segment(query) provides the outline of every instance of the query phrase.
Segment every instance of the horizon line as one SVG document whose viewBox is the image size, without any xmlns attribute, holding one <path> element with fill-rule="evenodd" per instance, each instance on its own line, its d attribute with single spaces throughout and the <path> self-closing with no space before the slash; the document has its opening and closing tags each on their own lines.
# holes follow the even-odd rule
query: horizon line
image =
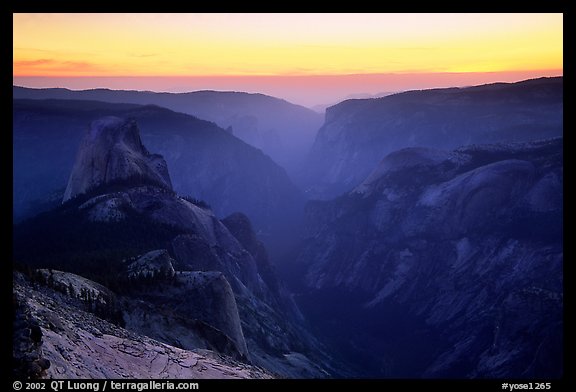
<svg viewBox="0 0 576 392">
<path fill-rule="evenodd" d="M 497 83 L 512 83 L 541 78 L 563 77 L 563 69 L 544 70 L 457 72 L 376 73 L 328 75 L 284 75 L 180 76 L 173 75 L 163 76 L 74 76 L 70 77 L 56 76 L 29 76 L 13 75 L 13 86 L 41 89 L 54 88 L 62 88 L 74 91 L 102 89 L 164 93 L 183 93 L 199 91 L 243 92 L 270 96 L 310 108 L 343 101 L 357 95 L 370 96 L 395 93 L 406 91 L 456 87 L 469 87 Z"/>
</svg>

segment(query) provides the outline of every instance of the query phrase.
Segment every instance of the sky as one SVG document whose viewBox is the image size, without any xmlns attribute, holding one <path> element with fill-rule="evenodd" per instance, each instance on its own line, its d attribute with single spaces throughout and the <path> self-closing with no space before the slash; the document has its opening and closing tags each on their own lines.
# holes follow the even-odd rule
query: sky
<svg viewBox="0 0 576 392">
<path fill-rule="evenodd" d="M 463 86 L 502 81 L 512 82 L 542 76 L 558 76 L 563 74 L 563 14 L 321 14 L 67 14 L 13 14 L 13 81 L 15 85 L 30 87 L 105 88 L 179 92 L 208 89 L 259 92 L 307 106 L 335 103 L 347 97 L 437 87 Z"/>
</svg>

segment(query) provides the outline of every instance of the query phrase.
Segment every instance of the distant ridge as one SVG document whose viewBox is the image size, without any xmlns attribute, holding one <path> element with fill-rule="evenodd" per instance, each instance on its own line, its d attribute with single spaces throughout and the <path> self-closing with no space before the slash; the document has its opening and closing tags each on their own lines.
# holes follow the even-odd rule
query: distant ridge
<svg viewBox="0 0 576 392">
<path fill-rule="evenodd" d="M 385 155 L 393 151 L 407 147 L 426 147 L 449 149 L 475 143 L 516 142 L 544 139 L 563 135 L 563 77 L 546 77 L 513 83 L 496 83 L 464 88 L 445 88 L 408 91 L 380 98 L 346 100 L 327 109 L 324 124 L 320 129 L 306 164 L 307 170 L 300 182 L 302 187 L 308 190 L 311 197 L 331 197 L 350 190 L 359 184 Z"/>
<path fill-rule="evenodd" d="M 179 194 L 206 201 L 218 216 L 225 216 L 234 212 L 241 211 L 248 215 L 257 229 L 266 230 L 293 212 L 292 208 L 301 200 L 300 192 L 292 183 L 284 170 L 259 150 L 238 139 L 213 123 L 157 106 L 112 103 L 78 100 L 26 100 L 14 99 L 13 103 L 14 199 L 13 214 L 17 220 L 34 214 L 49 207 L 52 200 L 62 198 L 75 157 L 85 131 L 92 121 L 105 116 L 136 119 L 142 140 L 149 149 L 162 155 L 167 163 L 173 188 Z"/>
<path fill-rule="evenodd" d="M 230 129 L 234 135 L 249 144 L 260 149 L 290 172 L 294 171 L 312 145 L 316 132 L 322 123 L 323 116 L 305 107 L 293 104 L 281 99 L 258 93 L 204 90 L 184 93 L 159 93 L 147 91 L 99 89 L 81 90 L 73 90 L 62 88 L 35 89 L 13 86 L 13 99 L 55 99 L 100 101 L 114 103 L 128 103 L 144 105 L 152 104 L 214 122 L 223 129 Z"/>
</svg>

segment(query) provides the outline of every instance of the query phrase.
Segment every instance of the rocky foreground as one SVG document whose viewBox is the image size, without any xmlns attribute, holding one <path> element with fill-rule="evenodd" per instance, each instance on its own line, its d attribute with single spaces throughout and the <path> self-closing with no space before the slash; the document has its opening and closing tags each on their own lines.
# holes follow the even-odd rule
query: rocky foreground
<svg viewBox="0 0 576 392">
<path fill-rule="evenodd" d="M 248 378 L 253 379 L 272 378 L 271 374 L 260 368 L 233 360 L 228 357 L 204 350 L 183 350 L 134 333 L 115 325 L 77 307 L 74 300 L 63 294 L 44 286 L 32 284 L 20 274 L 14 274 L 14 328 L 15 342 L 13 356 L 17 376 L 36 378 L 125 378 L 158 379 L 178 378 L 199 379 L 221 378 L 234 379 Z"/>
</svg>

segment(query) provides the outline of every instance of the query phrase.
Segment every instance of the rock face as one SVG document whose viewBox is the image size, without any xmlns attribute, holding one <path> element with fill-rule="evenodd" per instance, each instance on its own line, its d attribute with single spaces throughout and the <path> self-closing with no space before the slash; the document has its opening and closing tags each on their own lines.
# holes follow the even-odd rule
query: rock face
<svg viewBox="0 0 576 392">
<path fill-rule="evenodd" d="M 271 374 L 262 369 L 202 350 L 194 351 L 180 349 L 132 332 L 105 321 L 81 309 L 76 308 L 66 295 L 41 286 L 35 288 L 21 275 L 16 274 L 14 281 L 14 300 L 16 304 L 16 312 L 14 324 L 17 329 L 21 329 L 26 321 L 34 324 L 34 329 L 39 331 L 39 341 L 30 344 L 34 347 L 42 347 L 37 356 L 19 354 L 24 351 L 22 343 L 14 347 L 21 352 L 14 352 L 14 360 L 25 368 L 30 376 L 42 378 L 68 379 L 77 378 L 117 378 L 160 379 L 181 378 L 194 379 L 217 378 L 272 378 Z"/>
<path fill-rule="evenodd" d="M 13 334 L 12 339 L 13 343 L 12 356 L 13 375 L 17 378 L 22 379 L 37 379 L 45 377 L 47 369 L 49 369 L 51 365 L 50 361 L 44 357 L 42 348 L 43 342 L 43 333 L 37 321 L 31 314 L 30 310 L 26 305 L 22 303 L 21 299 L 14 293 L 13 298 Z"/>
<path fill-rule="evenodd" d="M 298 259 L 307 287 L 301 303 L 307 315 L 316 314 L 315 324 L 332 337 L 339 349 L 358 356 L 370 366 L 369 376 L 418 377 L 556 378 L 562 376 L 563 242 L 563 139 L 552 139 L 547 141 L 515 144 L 472 146 L 449 152 L 419 148 L 404 149 L 388 155 L 365 181 L 351 192 L 331 201 L 309 203 L 308 208 L 308 240 Z M 334 331 L 333 324 L 341 325 L 341 331 Z"/>
<path fill-rule="evenodd" d="M 127 270 L 128 279 L 151 278 L 155 278 L 159 277 L 166 278 L 171 278 L 176 274 L 173 265 L 173 260 L 169 255 L 167 250 L 161 249 L 163 250 L 153 250 L 139 257 L 128 265 Z"/>
<path fill-rule="evenodd" d="M 136 119 L 142 141 L 148 150 L 162 155 L 170 168 L 170 181 L 176 193 L 207 202 L 216 215 L 222 217 L 238 211 L 245 212 L 257 230 L 266 233 L 301 214 L 304 203 L 299 190 L 294 186 L 284 170 L 261 151 L 241 141 L 213 123 L 155 106 L 142 106 L 127 104 L 86 101 L 34 100 L 25 101 L 14 99 L 13 103 L 14 199 L 13 214 L 17 221 L 55 207 L 61 203 L 64 190 L 70 177 L 70 168 L 74 165 L 87 125 L 103 117 L 111 116 Z M 131 146 L 130 150 L 139 151 L 138 145 Z M 131 154 L 138 157 L 146 154 Z"/>
<path fill-rule="evenodd" d="M 351 190 L 362 182 L 386 154 L 407 147 L 424 147 L 440 149 L 451 149 L 475 143 L 520 142 L 562 136 L 563 126 L 563 78 L 559 77 L 538 79 L 509 84 L 501 83 L 473 87 L 412 91 L 375 99 L 347 100 L 327 109 L 325 123 L 319 131 L 308 160 L 306 172 L 300 182 L 305 186 L 309 195 L 318 198 L 329 198 Z"/>
<path fill-rule="evenodd" d="M 139 181 L 157 184 L 172 189 L 166 163 L 160 155 L 150 154 L 142 144 L 135 120 L 124 120 L 117 117 L 107 117 L 94 121 L 91 125 L 80 147 L 64 196 L 65 201 L 94 188 L 120 180 L 126 180 L 134 178 Z"/>
<path fill-rule="evenodd" d="M 243 247 L 247 250 L 255 261 L 258 272 L 266 284 L 272 292 L 279 293 L 282 289 L 276 276 L 276 274 L 269 262 L 267 252 L 265 246 L 259 241 L 248 217 L 241 213 L 235 213 L 222 220 L 222 222 Z"/>
<path fill-rule="evenodd" d="M 243 333 L 234 294 L 227 280 L 221 272 L 180 272 L 169 281 L 156 284 L 148 283 L 131 294 L 124 307 L 124 318 L 127 328 L 166 343 L 185 349 L 204 348 L 225 354 L 240 360 L 250 360 Z"/>
<path fill-rule="evenodd" d="M 261 150 L 289 171 L 296 169 L 314 141 L 318 129 L 322 124 L 322 116 L 312 110 L 272 97 L 261 94 L 253 94 L 238 92 L 200 91 L 180 94 L 98 89 L 81 91 L 73 91 L 65 89 L 33 89 L 13 87 L 13 99 L 49 99 L 98 101 L 116 103 L 129 103 L 147 105 L 156 105 L 216 123 L 220 127 L 247 143 Z"/>
<path fill-rule="evenodd" d="M 125 181 L 126 170 L 141 169 L 140 162 L 149 156 L 139 143 L 138 128 L 134 123 L 110 118 L 93 126 L 94 134 L 89 134 L 81 147 L 70 183 L 82 173 L 94 176 L 87 162 L 107 162 L 103 157 L 117 153 L 113 161 L 123 163 L 115 166 L 129 169 L 117 171 L 110 181 L 101 182 L 90 191 L 66 202 L 54 211 L 41 215 L 17 228 L 15 246 L 18 260 L 34 260 L 35 265 L 74 271 L 96 277 L 116 292 L 121 316 L 119 321 L 115 307 L 109 318 L 125 325 L 132 332 L 150 337 L 180 349 L 207 349 L 265 367 L 284 377 L 297 377 L 307 373 L 326 378 L 331 365 L 315 340 L 303 327 L 294 302 L 279 286 L 260 243 L 245 241 L 256 237 L 247 218 L 227 220 L 236 230 L 234 235 L 203 202 L 178 197 L 165 183 L 146 181 L 147 177 L 138 177 L 136 181 Z M 99 295 L 86 294 L 90 299 L 90 311 Z M 81 280 L 79 276 L 74 284 L 79 287 Z M 323 366 L 309 364 L 328 362 Z M 109 316 L 106 307 L 101 313 Z M 60 279 L 66 281 L 71 277 L 65 276 Z"/>
<path fill-rule="evenodd" d="M 102 304 L 107 304 L 115 301 L 115 295 L 107 288 L 102 285 L 75 274 L 55 270 L 41 269 L 37 271 L 38 279 L 47 283 L 50 288 L 65 293 L 73 298 L 78 298 L 82 295 L 80 294 L 89 292 L 91 297 L 95 298 L 102 302 Z"/>
</svg>

